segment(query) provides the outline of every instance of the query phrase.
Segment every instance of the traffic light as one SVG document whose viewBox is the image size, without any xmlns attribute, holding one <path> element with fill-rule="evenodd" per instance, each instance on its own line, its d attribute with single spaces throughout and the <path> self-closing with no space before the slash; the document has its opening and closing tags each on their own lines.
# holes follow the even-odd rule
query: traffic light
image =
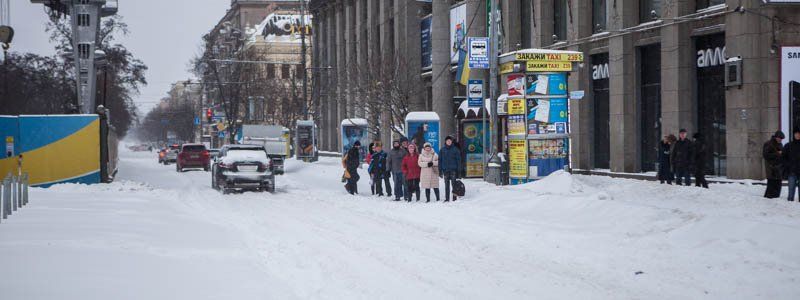
<svg viewBox="0 0 800 300">
<path fill-rule="evenodd" d="M 212 122 L 213 120 L 213 112 L 211 108 L 208 108 L 206 112 L 206 117 L 208 122 Z"/>
</svg>

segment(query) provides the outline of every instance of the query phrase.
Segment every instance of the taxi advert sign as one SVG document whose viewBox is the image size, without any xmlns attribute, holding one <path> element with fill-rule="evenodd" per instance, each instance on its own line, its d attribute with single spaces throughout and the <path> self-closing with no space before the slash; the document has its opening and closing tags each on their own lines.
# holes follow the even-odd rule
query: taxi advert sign
<svg viewBox="0 0 800 300">
<path fill-rule="evenodd" d="M 515 53 L 515 59 L 519 61 L 536 61 L 559 62 L 582 62 L 584 58 L 582 53 Z"/>
<path fill-rule="evenodd" d="M 541 61 L 536 60 L 532 61 L 526 61 L 526 72 L 561 72 L 572 71 L 573 67 L 572 62 L 564 61 Z"/>
</svg>

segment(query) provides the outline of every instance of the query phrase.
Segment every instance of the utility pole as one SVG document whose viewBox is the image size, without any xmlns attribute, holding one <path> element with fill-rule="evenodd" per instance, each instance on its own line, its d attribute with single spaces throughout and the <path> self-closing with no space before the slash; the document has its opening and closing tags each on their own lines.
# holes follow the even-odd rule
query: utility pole
<svg viewBox="0 0 800 300">
<path fill-rule="evenodd" d="M 489 35 L 490 39 L 489 55 L 490 57 L 490 76 L 489 80 L 490 100 L 490 107 L 491 115 L 489 135 L 490 143 L 490 154 L 493 155 L 498 152 L 497 141 L 498 128 L 497 105 L 497 84 L 498 64 L 499 42 L 497 18 L 498 5 L 499 5 L 497 0 L 491 0 L 490 21 Z"/>
<path fill-rule="evenodd" d="M 69 13 L 72 25 L 72 47 L 75 64 L 75 69 L 79 110 L 83 114 L 96 114 L 96 92 L 97 86 L 95 62 L 96 56 L 95 52 L 98 46 L 97 35 L 100 28 L 100 18 L 117 14 L 118 0 L 30 0 L 34 4 L 41 4 L 50 9 L 50 16 L 54 21 Z"/>
<path fill-rule="evenodd" d="M 301 54 L 302 74 L 303 78 L 302 87 L 303 88 L 302 95 L 303 95 L 304 119 L 307 120 L 309 119 L 309 111 L 307 89 L 308 91 L 307 61 L 307 57 L 306 32 L 307 28 L 306 19 L 306 0 L 301 0 Z"/>
</svg>

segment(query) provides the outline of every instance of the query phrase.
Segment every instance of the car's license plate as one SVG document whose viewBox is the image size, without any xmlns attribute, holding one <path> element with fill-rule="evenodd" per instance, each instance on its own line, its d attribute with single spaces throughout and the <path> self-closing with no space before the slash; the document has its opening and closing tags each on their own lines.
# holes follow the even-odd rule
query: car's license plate
<svg viewBox="0 0 800 300">
<path fill-rule="evenodd" d="M 190 157 L 194 159 L 199 158 L 199 156 L 197 155 L 190 155 Z"/>
<path fill-rule="evenodd" d="M 258 167 L 259 166 L 251 165 L 240 165 L 242 166 L 238 166 L 238 170 L 241 171 L 245 171 L 250 172 L 257 171 Z"/>
</svg>

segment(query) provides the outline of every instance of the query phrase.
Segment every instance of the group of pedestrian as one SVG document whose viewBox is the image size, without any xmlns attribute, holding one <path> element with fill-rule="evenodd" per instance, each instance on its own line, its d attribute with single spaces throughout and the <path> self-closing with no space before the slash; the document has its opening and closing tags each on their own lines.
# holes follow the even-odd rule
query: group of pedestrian
<svg viewBox="0 0 800 300">
<path fill-rule="evenodd" d="M 793 129 L 793 137 L 791 141 L 783 146 L 783 141 L 786 137 L 782 131 L 775 132 L 768 141 L 764 143 L 762 150 L 762 154 L 765 164 L 765 173 L 767 180 L 767 186 L 764 197 L 769 198 L 776 198 L 780 197 L 783 179 L 786 178 L 788 182 L 788 201 L 794 201 L 795 193 L 800 186 L 800 128 Z"/>
<path fill-rule="evenodd" d="M 445 145 L 438 155 L 430 143 L 424 143 L 421 150 L 415 143 L 410 143 L 406 137 L 393 141 L 392 148 L 388 153 L 383 150 L 382 143 L 378 141 L 371 143 L 365 161 L 368 165 L 367 171 L 370 176 L 370 184 L 373 195 L 393 197 L 395 201 L 404 200 L 410 203 L 416 195 L 416 201 L 420 201 L 421 189 L 425 190 L 426 201 L 431 202 L 431 191 L 433 191 L 436 201 L 440 201 L 439 179 L 443 178 L 445 182 L 445 202 L 458 200 L 455 192 L 451 193 L 451 188 L 455 187 L 462 170 L 462 162 L 460 149 L 454 144 L 454 138 L 449 136 L 445 138 Z M 359 178 L 357 171 L 360 164 L 359 156 L 361 144 L 358 140 L 354 145 L 343 157 L 343 166 L 345 170 L 343 178 L 347 192 L 351 194 L 358 194 L 357 185 Z M 393 178 L 394 188 L 393 190 L 389 179 Z"/>
<path fill-rule="evenodd" d="M 695 185 L 698 187 L 708 188 L 708 183 L 705 178 L 705 174 L 707 161 L 707 150 L 702 134 L 698 132 L 693 135 L 694 140 L 691 140 L 687 137 L 688 133 L 686 129 L 680 129 L 677 139 L 673 134 L 665 135 L 660 144 L 658 156 L 659 166 L 657 177 L 661 184 L 667 183 L 671 185 L 674 180 L 677 185 L 683 185 L 690 186 L 692 182 L 691 174 L 695 176 Z"/>
</svg>

